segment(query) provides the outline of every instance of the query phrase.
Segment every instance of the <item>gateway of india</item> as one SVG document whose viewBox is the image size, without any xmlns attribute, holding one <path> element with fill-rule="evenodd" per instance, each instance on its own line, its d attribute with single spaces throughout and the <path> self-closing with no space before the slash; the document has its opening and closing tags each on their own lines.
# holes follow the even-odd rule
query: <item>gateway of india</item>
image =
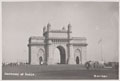
<svg viewBox="0 0 120 81">
<path fill-rule="evenodd" d="M 43 27 L 43 36 L 33 36 L 29 38 L 29 42 L 28 46 L 29 52 L 29 64 L 34 65 L 39 65 L 46 64 L 44 65 L 60 64 L 84 64 L 86 61 L 86 46 L 87 48 L 86 38 L 84 37 L 72 37 L 71 24 L 68 24 L 67 31 L 64 27 L 60 30 L 52 30 L 51 28 L 51 24 L 49 23 L 48 22 L 47 26 Z M 56 48 L 59 50 L 59 55 L 57 55 L 59 58 L 60 59 L 58 63 L 55 63 L 54 61 L 55 55 L 56 53 L 54 52 Z"/>
</svg>

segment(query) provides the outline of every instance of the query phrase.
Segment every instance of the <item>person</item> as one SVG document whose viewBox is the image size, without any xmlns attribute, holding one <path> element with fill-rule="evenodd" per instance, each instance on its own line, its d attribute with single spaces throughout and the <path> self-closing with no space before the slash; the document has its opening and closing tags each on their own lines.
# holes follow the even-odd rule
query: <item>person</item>
<svg viewBox="0 0 120 81">
<path fill-rule="evenodd" d="M 90 61 L 89 61 L 85 63 L 85 67 L 87 68 L 88 71 L 90 68 Z"/>
</svg>

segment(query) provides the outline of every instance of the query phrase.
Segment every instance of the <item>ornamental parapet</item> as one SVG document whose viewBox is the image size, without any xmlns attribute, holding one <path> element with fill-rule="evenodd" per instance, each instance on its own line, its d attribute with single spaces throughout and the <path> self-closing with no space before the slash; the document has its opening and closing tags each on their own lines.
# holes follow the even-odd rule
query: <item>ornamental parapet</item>
<svg viewBox="0 0 120 81">
<path fill-rule="evenodd" d="M 89 44 L 85 43 L 68 43 L 67 46 L 71 45 L 76 46 L 87 46 Z"/>
<path fill-rule="evenodd" d="M 46 37 L 38 36 L 32 36 L 28 39 L 33 39 L 40 40 L 44 40 L 45 38 Z"/>
<path fill-rule="evenodd" d="M 77 40 L 87 40 L 86 37 L 72 37 L 72 39 Z"/>
<path fill-rule="evenodd" d="M 40 45 L 44 46 L 46 44 L 44 43 L 30 43 L 29 42 L 28 47 L 31 46 L 42 46 Z"/>
<path fill-rule="evenodd" d="M 85 43 L 74 43 L 71 45 L 76 46 L 87 46 L 89 44 Z"/>
<path fill-rule="evenodd" d="M 69 39 L 65 37 L 66 38 L 62 37 L 64 38 L 56 37 L 51 37 L 49 38 L 45 38 L 48 40 L 67 40 Z M 72 40 L 72 38 L 71 38 L 68 40 Z"/>
</svg>

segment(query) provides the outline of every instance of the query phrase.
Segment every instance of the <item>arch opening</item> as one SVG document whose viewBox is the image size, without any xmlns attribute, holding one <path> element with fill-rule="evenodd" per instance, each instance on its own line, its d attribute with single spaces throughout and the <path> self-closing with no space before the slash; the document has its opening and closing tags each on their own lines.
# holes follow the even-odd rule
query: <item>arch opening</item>
<svg viewBox="0 0 120 81">
<path fill-rule="evenodd" d="M 74 53 L 75 55 L 75 60 L 76 64 L 81 64 L 82 62 L 81 51 L 78 49 L 76 49 Z"/>
<path fill-rule="evenodd" d="M 55 50 L 57 52 L 54 52 L 54 59 L 55 57 L 54 62 L 55 60 L 57 61 L 53 63 L 58 64 L 65 64 L 66 62 L 66 58 L 65 49 L 61 46 L 57 46 Z"/>
<path fill-rule="evenodd" d="M 43 60 L 41 56 L 39 58 L 39 63 L 40 65 L 43 64 L 43 62 L 42 64 Z"/>
<path fill-rule="evenodd" d="M 43 64 L 44 60 L 44 55 L 43 57 L 44 53 L 44 50 L 40 48 L 37 54 L 38 64 L 41 65 Z"/>
<path fill-rule="evenodd" d="M 79 64 L 79 57 L 77 55 L 76 60 L 76 64 Z"/>
</svg>

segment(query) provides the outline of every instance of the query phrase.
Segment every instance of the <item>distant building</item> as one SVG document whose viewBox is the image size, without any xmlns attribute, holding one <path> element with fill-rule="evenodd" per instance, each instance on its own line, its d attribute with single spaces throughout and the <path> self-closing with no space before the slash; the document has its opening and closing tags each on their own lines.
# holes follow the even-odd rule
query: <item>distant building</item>
<svg viewBox="0 0 120 81">
<path fill-rule="evenodd" d="M 49 23 L 46 25 L 48 26 L 43 28 L 43 37 L 37 36 L 30 37 L 29 40 L 28 49 L 29 47 L 29 64 L 36 65 L 45 64 L 52 65 L 50 64 L 55 64 L 53 59 L 54 57 L 54 52 L 55 48 L 58 48 L 60 52 L 60 63 L 57 64 L 84 64 L 86 61 L 86 45 L 87 47 L 86 38 L 84 37 L 73 37 L 71 36 L 72 32 L 71 30 L 71 26 L 72 25 L 68 24 L 68 28 L 67 31 L 64 27 L 60 30 L 53 30 L 52 31 L 51 26 Z"/>
</svg>

